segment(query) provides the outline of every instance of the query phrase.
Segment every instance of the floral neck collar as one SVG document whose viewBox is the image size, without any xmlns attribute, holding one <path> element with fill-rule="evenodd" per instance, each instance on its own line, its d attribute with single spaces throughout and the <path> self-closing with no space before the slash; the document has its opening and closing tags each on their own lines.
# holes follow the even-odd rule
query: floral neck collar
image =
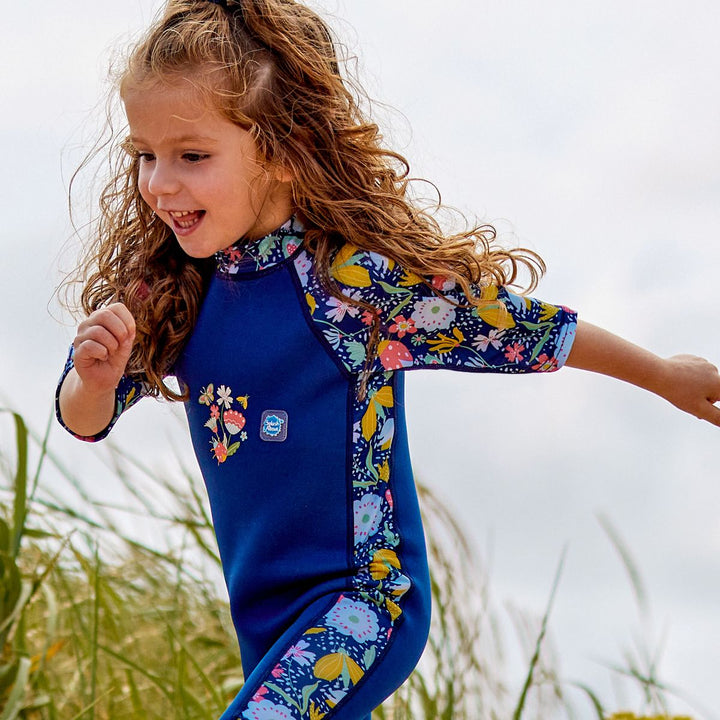
<svg viewBox="0 0 720 720">
<path fill-rule="evenodd" d="M 285 224 L 264 237 L 245 244 L 241 241 L 215 254 L 218 275 L 231 276 L 251 273 L 266 270 L 283 262 L 294 254 L 302 244 L 304 235 L 304 230 L 299 220 L 292 216 Z"/>
</svg>

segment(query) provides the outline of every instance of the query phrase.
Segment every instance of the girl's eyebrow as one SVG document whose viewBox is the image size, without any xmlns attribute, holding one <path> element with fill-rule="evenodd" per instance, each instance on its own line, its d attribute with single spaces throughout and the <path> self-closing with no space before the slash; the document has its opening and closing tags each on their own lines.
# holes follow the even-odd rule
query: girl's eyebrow
<svg viewBox="0 0 720 720">
<path fill-rule="evenodd" d="M 194 143 L 209 144 L 217 144 L 217 139 L 209 136 L 190 134 L 163 138 L 163 143 L 176 144 Z M 133 145 L 149 145 L 151 144 L 139 137 L 131 135 L 129 139 Z"/>
</svg>

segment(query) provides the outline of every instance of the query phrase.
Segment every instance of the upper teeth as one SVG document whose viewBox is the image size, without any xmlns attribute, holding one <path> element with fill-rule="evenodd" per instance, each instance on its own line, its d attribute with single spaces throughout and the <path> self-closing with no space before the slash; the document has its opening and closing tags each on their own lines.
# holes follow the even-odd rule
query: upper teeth
<svg viewBox="0 0 720 720">
<path fill-rule="evenodd" d="M 171 211 L 169 214 L 174 217 L 180 218 L 188 215 L 193 214 L 194 211 Z"/>
</svg>

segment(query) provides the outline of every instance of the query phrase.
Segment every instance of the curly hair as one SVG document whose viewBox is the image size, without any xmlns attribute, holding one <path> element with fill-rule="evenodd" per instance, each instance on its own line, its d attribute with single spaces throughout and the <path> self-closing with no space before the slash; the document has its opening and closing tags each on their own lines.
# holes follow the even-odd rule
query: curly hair
<svg viewBox="0 0 720 720">
<path fill-rule="evenodd" d="M 228 0 L 222 4 L 200 0 L 170 0 L 151 27 L 132 48 L 118 83 L 120 92 L 187 80 L 227 119 L 252 133 L 261 160 L 287 170 L 292 178 L 293 208 L 306 227 L 305 246 L 315 255 L 320 281 L 335 295 L 344 299 L 330 271 L 333 256 L 344 242 L 387 256 L 422 278 L 439 275 L 456 280 L 471 305 L 483 303 L 477 286 L 515 284 L 521 267 L 530 273 L 526 291 L 533 290 L 545 267 L 539 256 L 526 249 L 507 250 L 495 245 L 495 230 L 490 225 L 475 225 L 460 233 L 445 233 L 434 214 L 412 199 L 408 161 L 400 154 L 384 147 L 380 129 L 363 113 L 364 94 L 352 80 L 343 76 L 332 34 L 321 17 L 296 0 Z M 79 270 L 82 309 L 87 313 L 118 299 L 126 304 L 136 320 L 137 334 L 127 371 L 145 381 L 151 393 L 175 400 L 184 398 L 163 383 L 193 330 L 213 266 L 213 259 L 195 259 L 184 254 L 171 231 L 142 200 L 138 188 L 138 158 L 117 138 L 111 145 L 111 177 L 100 196 L 100 213 L 89 249 Z M 368 348 L 368 358 L 376 351 L 380 327 L 376 316 Z"/>
</svg>

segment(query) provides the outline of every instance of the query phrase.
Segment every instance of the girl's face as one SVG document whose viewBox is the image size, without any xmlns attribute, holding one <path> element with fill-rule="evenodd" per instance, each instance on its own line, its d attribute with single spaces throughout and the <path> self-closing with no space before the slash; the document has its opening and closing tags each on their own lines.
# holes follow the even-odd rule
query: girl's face
<svg viewBox="0 0 720 720">
<path fill-rule="evenodd" d="M 194 258 L 208 257 L 242 239 L 258 239 L 283 224 L 293 214 L 290 176 L 284 169 L 267 165 L 258 158 L 256 145 L 250 133 L 236 125 L 208 105 L 199 91 L 186 84 L 154 85 L 149 88 L 127 90 L 123 97 L 130 130 L 131 142 L 139 156 L 139 191 L 145 202 L 173 231 L 182 249 Z"/>
</svg>

